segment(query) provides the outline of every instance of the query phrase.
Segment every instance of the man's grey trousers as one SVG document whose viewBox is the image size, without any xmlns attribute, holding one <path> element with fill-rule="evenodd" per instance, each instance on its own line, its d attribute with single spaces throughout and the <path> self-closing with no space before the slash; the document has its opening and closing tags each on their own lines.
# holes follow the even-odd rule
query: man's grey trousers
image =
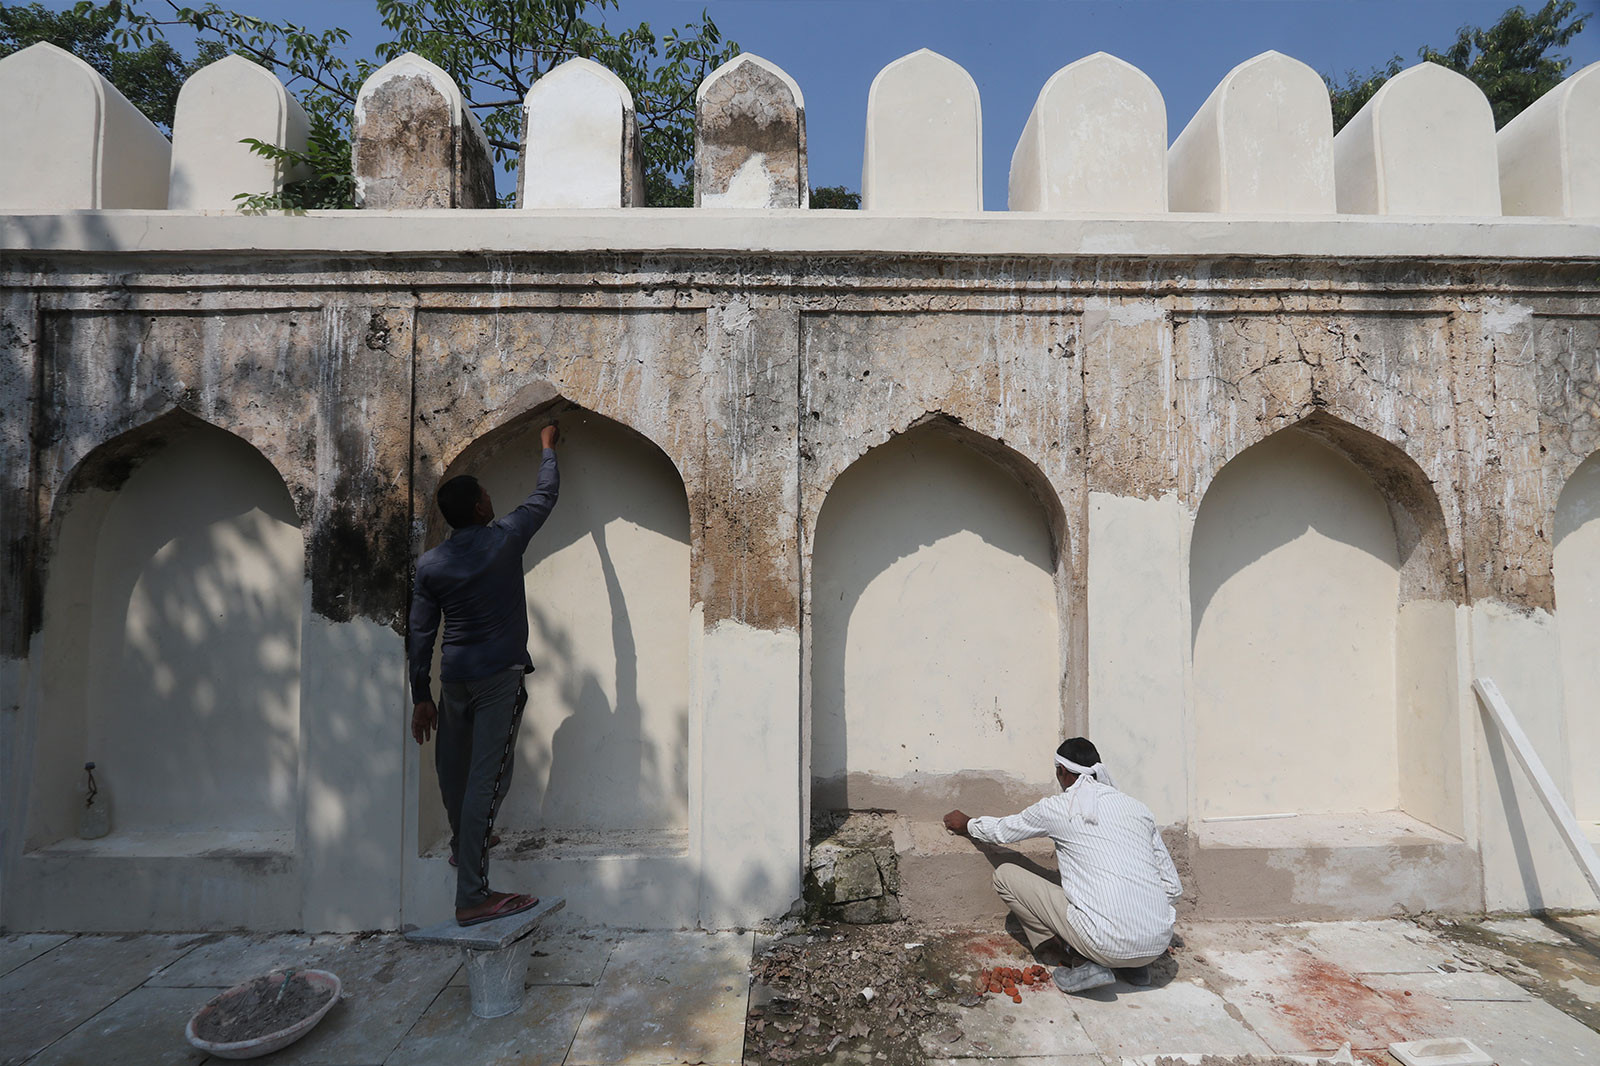
<svg viewBox="0 0 1600 1066">
<path fill-rule="evenodd" d="M 435 755 L 437 775 L 451 829 L 457 864 L 456 909 L 467 909 L 480 903 L 488 896 L 488 847 L 499 806 L 510 785 L 515 761 L 516 737 L 526 699 L 523 668 L 519 666 L 484 679 L 442 684 Z"/>
</svg>

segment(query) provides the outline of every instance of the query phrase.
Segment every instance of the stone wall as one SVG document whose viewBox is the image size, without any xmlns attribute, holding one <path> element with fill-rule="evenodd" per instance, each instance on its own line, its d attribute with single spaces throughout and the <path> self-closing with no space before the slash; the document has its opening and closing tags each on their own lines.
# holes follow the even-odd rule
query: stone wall
<svg viewBox="0 0 1600 1066">
<path fill-rule="evenodd" d="M 1373 101 L 1363 143 L 1279 130 L 1288 109 L 1323 114 L 1294 61 L 1271 52 L 1233 71 L 1169 153 L 1127 179 L 1206 213 L 1090 214 L 1112 161 L 1069 92 L 1133 93 L 1151 123 L 1150 85 L 1105 56 L 1047 85 L 1015 162 L 1031 210 L 979 213 L 962 164 L 929 190 L 875 108 L 937 90 L 957 100 L 932 147 L 966 161 L 977 137 L 977 90 L 947 59 L 920 52 L 883 72 L 869 102 L 870 211 L 812 213 L 786 199 L 804 185 L 804 102 L 781 70 L 753 60 L 723 68 L 700 94 L 701 106 L 750 110 L 704 126 L 702 166 L 723 206 L 677 211 L 636 208 L 637 132 L 628 98 L 585 66 L 528 104 L 529 137 L 551 137 L 566 161 L 537 171 L 522 212 L 488 211 L 475 123 L 434 67 L 401 63 L 362 93 L 366 209 L 263 217 L 32 199 L 17 151 L 0 191 L 0 519 L 6 594 L 0 598 L 0 923 L 9 929 L 390 928 L 444 911 L 452 883 L 425 751 L 408 740 L 403 635 L 412 559 L 444 534 L 431 498 L 443 477 L 478 470 L 504 510 L 532 477 L 531 434 L 550 416 L 569 425 L 566 498 L 527 558 L 536 692 L 496 879 L 566 896 L 576 920 L 635 926 L 738 926 L 783 913 L 800 897 L 811 817 L 837 807 L 877 809 L 899 858 L 897 897 L 912 913 L 963 920 L 995 914 L 986 858 L 937 829 L 944 808 L 999 814 L 1050 787 L 1049 750 L 1060 735 L 1087 734 L 1172 838 L 1200 913 L 1319 916 L 1582 905 L 1584 882 L 1469 692 L 1472 676 L 1492 676 L 1591 827 L 1595 744 L 1586 618 L 1596 559 L 1591 456 L 1600 451 L 1600 227 L 1565 174 L 1566 217 L 1504 218 L 1483 197 L 1523 164 L 1486 154 L 1458 85 L 1428 73 Z M 1326 213 L 1353 172 L 1398 195 L 1428 161 L 1406 157 L 1384 114 L 1436 108 L 1476 147 L 1458 218 Z M 75 839 L 70 791 L 85 758 L 103 762 L 117 830 L 101 841 Z M 83 77 L 71 58 L 30 50 L 0 62 L 0 88 L 18 93 L 17 70 Z M 141 730 L 176 720 L 217 754 L 145 744 Z M 573 206 L 574 173 L 614 173 L 604 208 Z M 1560 167 L 1588 165 L 1553 117 L 1545 133 Z M 1586 70 L 1544 114 L 1592 106 Z M 95 161 L 126 141 L 90 127 Z M 186 193 L 207 204 L 203 168 L 189 168 Z M 141 640 L 138 670 L 106 650 Z"/>
</svg>

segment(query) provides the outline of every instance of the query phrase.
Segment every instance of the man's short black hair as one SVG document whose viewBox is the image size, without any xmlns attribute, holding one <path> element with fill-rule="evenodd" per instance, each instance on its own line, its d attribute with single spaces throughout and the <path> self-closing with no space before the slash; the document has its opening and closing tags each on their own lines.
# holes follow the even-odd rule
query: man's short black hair
<svg viewBox="0 0 1600 1066">
<path fill-rule="evenodd" d="M 1076 737 L 1065 740 L 1058 748 L 1057 755 L 1078 765 L 1088 768 L 1093 766 L 1102 761 L 1094 744 L 1085 738 L 1081 737 Z"/>
<path fill-rule="evenodd" d="M 458 475 L 441 485 L 436 496 L 437 503 L 447 523 L 453 528 L 457 529 L 476 524 L 476 509 L 483 490 L 476 478 L 470 475 Z"/>
</svg>

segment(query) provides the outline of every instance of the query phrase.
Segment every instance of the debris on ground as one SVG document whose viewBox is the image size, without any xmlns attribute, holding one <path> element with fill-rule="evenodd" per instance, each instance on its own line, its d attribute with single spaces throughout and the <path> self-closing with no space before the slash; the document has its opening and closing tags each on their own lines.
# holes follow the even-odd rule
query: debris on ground
<svg viewBox="0 0 1600 1066">
<path fill-rule="evenodd" d="M 306 1019 L 319 1010 L 333 994 L 332 988 L 312 982 L 302 975 L 291 973 L 286 977 L 274 974 L 255 978 L 238 993 L 221 999 L 213 1009 L 200 1015 L 195 1024 L 195 1033 L 204 1041 L 221 1044 L 252 1040 L 284 1030 Z"/>
<path fill-rule="evenodd" d="M 859 1050 L 871 1066 L 914 1066 L 926 1060 L 920 1037 L 951 1045 L 965 1037 L 957 1016 L 939 1010 L 944 1004 L 970 1008 L 980 1005 L 978 978 L 1011 988 L 1019 1001 L 1023 989 L 1049 988 L 1048 971 L 1032 964 L 1023 947 L 1006 936 L 986 936 L 975 942 L 972 932 L 922 928 L 906 920 L 878 925 L 818 924 L 775 940 L 752 961 L 752 988 L 746 1030 L 744 1064 L 793 1063 L 808 1066 L 841 1061 L 839 1053 Z"/>
</svg>

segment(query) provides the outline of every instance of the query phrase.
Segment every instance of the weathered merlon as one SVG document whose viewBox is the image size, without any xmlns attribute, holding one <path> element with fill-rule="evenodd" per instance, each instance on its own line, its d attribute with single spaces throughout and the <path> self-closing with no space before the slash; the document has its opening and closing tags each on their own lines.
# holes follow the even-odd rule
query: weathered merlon
<svg viewBox="0 0 1600 1066">
<path fill-rule="evenodd" d="M 441 68 L 414 53 L 405 53 L 370 75 L 357 97 L 352 126 L 352 158 L 357 206 L 372 209 L 438 208 L 484 208 L 496 206 L 492 156 L 484 131 L 454 82 Z"/>
<path fill-rule="evenodd" d="M 807 207 L 809 198 L 803 97 L 795 81 L 773 64 L 751 53 L 743 53 L 718 68 L 703 81 L 697 94 L 695 205 L 705 207 L 779 208 Z"/>
</svg>

